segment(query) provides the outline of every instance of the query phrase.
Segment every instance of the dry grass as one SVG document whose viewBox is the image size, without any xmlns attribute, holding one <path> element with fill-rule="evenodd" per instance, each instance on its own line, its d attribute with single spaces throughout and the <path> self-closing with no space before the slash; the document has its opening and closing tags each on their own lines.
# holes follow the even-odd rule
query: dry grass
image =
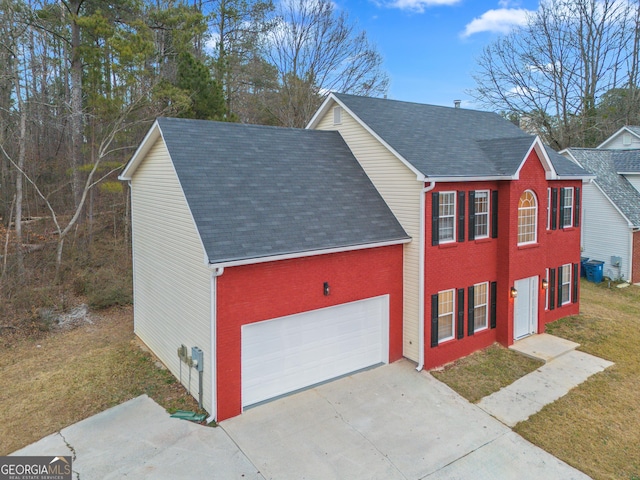
<svg viewBox="0 0 640 480">
<path fill-rule="evenodd" d="M 613 361 L 616 365 L 596 375 L 528 420 L 517 425 L 515 430 L 525 438 L 596 479 L 617 479 L 640 480 L 640 288 L 634 286 L 624 289 L 606 288 L 606 284 L 596 285 L 583 281 L 582 286 L 581 315 L 561 320 L 548 327 L 547 332 L 581 343 L 580 350 Z"/>
<path fill-rule="evenodd" d="M 482 398 L 497 391 L 501 388 L 512 383 L 519 378 L 533 371 L 541 366 L 543 362 L 526 357 L 497 344 L 461 359 L 446 366 L 441 370 L 435 370 L 431 372 L 434 376 L 452 388 L 461 395 L 471 402 L 476 403 Z"/>
<path fill-rule="evenodd" d="M 117 307 L 100 313 L 99 319 L 69 331 L 48 333 L 38 339 L 24 338 L 4 345 L 0 353 L 0 371 L 2 382 L 0 393 L 0 455 L 5 455 L 80 420 L 145 393 L 169 410 L 174 409 L 197 410 L 197 403 L 179 384 L 169 372 L 158 368 L 150 354 L 140 349 L 133 335 L 132 307 Z"/>
<path fill-rule="evenodd" d="M 518 424 L 514 430 L 528 440 L 597 480 L 612 479 L 640 480 L 640 288 L 633 286 L 624 289 L 608 288 L 606 283 L 598 285 L 582 282 L 581 315 L 560 320 L 547 326 L 547 332 L 580 343 L 580 350 L 616 362 L 614 366 L 592 377 L 557 401 L 545 407 L 537 414 Z M 433 374 L 473 402 L 527 373 L 528 368 L 516 367 L 510 363 L 520 358 L 516 354 L 501 348 L 491 347 L 459 361 L 442 371 Z M 505 370 L 509 370 L 511 378 L 505 376 Z"/>
</svg>

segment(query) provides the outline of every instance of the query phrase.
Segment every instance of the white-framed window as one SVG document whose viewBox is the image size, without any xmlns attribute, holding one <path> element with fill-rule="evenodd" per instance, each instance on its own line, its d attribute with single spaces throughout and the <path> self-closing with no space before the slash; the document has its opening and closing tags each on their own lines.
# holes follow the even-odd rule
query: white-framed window
<svg viewBox="0 0 640 480">
<path fill-rule="evenodd" d="M 561 305 L 567 304 L 571 302 L 571 294 L 572 268 L 571 264 L 566 264 L 560 267 L 561 271 Z"/>
<path fill-rule="evenodd" d="M 333 124 L 336 125 L 340 125 L 342 122 L 342 107 L 336 105 L 333 109 Z"/>
<path fill-rule="evenodd" d="M 474 208 L 475 212 L 474 222 L 475 220 L 475 227 L 474 238 L 476 239 L 489 237 L 489 201 L 490 195 L 488 190 L 483 190 L 481 191 L 475 191 Z"/>
<path fill-rule="evenodd" d="M 551 188 L 547 188 L 547 222 L 546 229 L 549 230 L 551 229 L 552 203 L 552 190 Z"/>
<path fill-rule="evenodd" d="M 624 133 L 623 134 L 623 145 L 626 146 L 630 146 L 632 142 L 631 135 L 630 133 L 626 132 Z"/>
<path fill-rule="evenodd" d="M 489 286 L 488 282 L 482 282 L 484 283 L 475 284 L 473 289 L 474 293 L 474 332 L 488 328 L 488 315 L 489 311 L 488 307 L 489 299 Z"/>
<path fill-rule="evenodd" d="M 570 227 L 573 225 L 573 216 L 574 194 L 574 188 L 562 188 L 563 202 L 563 208 L 561 214 L 561 228 Z"/>
<path fill-rule="evenodd" d="M 545 310 L 549 310 L 549 298 L 550 292 L 549 294 L 550 288 L 548 287 L 550 287 L 549 283 L 550 279 L 549 274 L 550 276 L 549 268 L 545 268 L 545 278 L 547 282 L 547 287 L 545 291 Z"/>
<path fill-rule="evenodd" d="M 438 292 L 438 342 L 449 340 L 454 338 L 454 328 L 455 324 L 454 320 L 455 314 L 455 289 L 449 290 Z"/>
<path fill-rule="evenodd" d="M 531 190 L 525 190 L 522 194 L 519 200 L 518 207 L 518 245 L 534 243 L 537 241 L 537 209 L 538 211 L 536 196 Z"/>
<path fill-rule="evenodd" d="M 456 206 L 456 191 L 451 192 L 439 192 L 439 206 L 438 229 L 438 235 L 439 243 L 455 242 L 456 224 L 455 220 Z"/>
</svg>

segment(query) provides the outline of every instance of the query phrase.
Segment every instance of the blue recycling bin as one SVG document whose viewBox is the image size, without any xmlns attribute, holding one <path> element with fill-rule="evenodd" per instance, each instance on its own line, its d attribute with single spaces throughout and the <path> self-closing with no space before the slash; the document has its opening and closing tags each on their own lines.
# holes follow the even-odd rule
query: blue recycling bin
<svg viewBox="0 0 640 480">
<path fill-rule="evenodd" d="M 586 274 L 587 280 L 595 283 L 599 283 L 603 281 L 603 273 L 604 261 L 591 260 L 585 263 Z"/>
<path fill-rule="evenodd" d="M 585 277 L 586 279 L 586 264 L 589 260 L 589 257 L 581 257 L 580 274 L 581 277 Z"/>
</svg>

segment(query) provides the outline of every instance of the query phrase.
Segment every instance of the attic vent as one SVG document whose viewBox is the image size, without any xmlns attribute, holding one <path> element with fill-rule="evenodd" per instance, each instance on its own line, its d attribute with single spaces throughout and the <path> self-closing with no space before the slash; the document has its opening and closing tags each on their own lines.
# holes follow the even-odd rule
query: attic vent
<svg viewBox="0 0 640 480">
<path fill-rule="evenodd" d="M 333 124 L 336 125 L 340 125 L 342 122 L 342 107 L 338 106 L 337 106 L 333 108 Z"/>
<path fill-rule="evenodd" d="M 631 135 L 628 133 L 624 133 L 623 136 L 623 145 L 627 146 L 631 145 Z"/>
</svg>

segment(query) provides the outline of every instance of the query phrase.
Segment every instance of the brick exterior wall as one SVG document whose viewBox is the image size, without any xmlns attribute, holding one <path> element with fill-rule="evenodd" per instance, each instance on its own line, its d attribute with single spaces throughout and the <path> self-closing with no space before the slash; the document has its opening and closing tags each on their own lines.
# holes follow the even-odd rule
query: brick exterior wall
<svg viewBox="0 0 640 480">
<path fill-rule="evenodd" d="M 385 247 L 228 268 L 217 280 L 217 375 L 218 421 L 241 414 L 241 325 L 252 323 L 382 295 L 389 294 L 389 362 L 397 361 L 402 355 L 402 316 L 403 312 L 402 279 L 403 245 Z M 325 296 L 323 292 L 324 281 L 330 284 L 330 296 Z"/>
<path fill-rule="evenodd" d="M 514 336 L 514 302 L 509 293 L 516 280 L 538 276 L 540 285 L 547 269 L 580 262 L 580 229 L 575 227 L 547 231 L 547 188 L 582 187 L 582 181 L 546 181 L 543 166 L 533 150 L 519 173 L 520 180 L 464 183 L 437 183 L 434 192 L 455 191 L 465 191 L 465 240 L 432 246 L 432 195 L 427 193 L 426 213 L 425 326 L 425 366 L 430 369 L 447 363 L 490 345 L 496 341 L 506 346 L 512 345 Z M 431 348 L 431 296 L 447 289 L 464 289 L 464 336 L 443 342 Z M 488 190 L 498 192 L 498 238 L 468 240 L 468 207 L 469 191 Z M 481 282 L 496 282 L 496 328 L 483 330 L 470 335 L 468 331 L 468 287 Z M 518 200 L 525 190 L 533 191 L 537 199 L 538 210 L 537 225 L 537 242 L 530 245 L 517 246 L 518 224 Z M 545 290 L 538 288 L 538 333 L 543 333 L 546 324 L 559 318 L 579 313 L 579 303 L 572 303 L 550 310 L 545 310 Z"/>
</svg>

